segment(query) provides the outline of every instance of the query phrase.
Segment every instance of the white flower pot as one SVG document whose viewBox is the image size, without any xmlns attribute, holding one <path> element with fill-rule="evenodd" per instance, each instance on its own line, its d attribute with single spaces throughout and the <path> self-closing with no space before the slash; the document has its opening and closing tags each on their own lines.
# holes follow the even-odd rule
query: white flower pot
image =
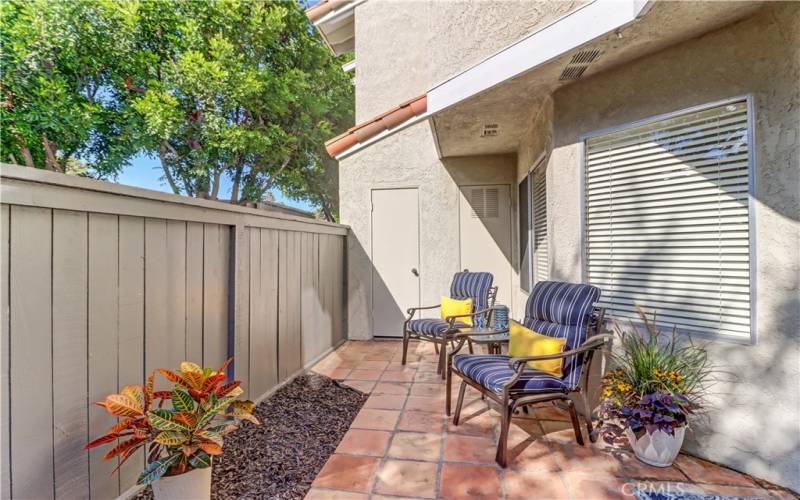
<svg viewBox="0 0 800 500">
<path fill-rule="evenodd" d="M 625 433 L 635 454 L 638 459 L 647 464 L 658 467 L 667 467 L 671 465 L 677 456 L 680 450 L 684 439 L 685 427 L 679 427 L 674 429 L 674 436 L 660 430 L 652 434 L 646 433 L 639 438 L 628 428 L 625 429 Z"/>
<path fill-rule="evenodd" d="M 152 483 L 153 494 L 156 500 L 210 500 L 212 471 L 212 467 L 207 467 L 202 469 L 194 469 L 187 473 L 171 476 L 164 476 Z"/>
</svg>

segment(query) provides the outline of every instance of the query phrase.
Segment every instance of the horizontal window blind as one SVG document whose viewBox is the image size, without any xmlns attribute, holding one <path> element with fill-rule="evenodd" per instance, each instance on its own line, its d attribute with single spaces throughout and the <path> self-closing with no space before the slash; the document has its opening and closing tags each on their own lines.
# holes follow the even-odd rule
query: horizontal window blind
<svg viewBox="0 0 800 500">
<path fill-rule="evenodd" d="M 658 311 L 659 324 L 688 332 L 749 338 L 751 321 L 750 286 L 749 168 L 748 115 L 746 100 L 676 116 L 589 139 L 585 143 L 584 210 L 587 280 L 603 290 L 602 303 L 617 318 L 637 318 L 635 306 Z"/>
<path fill-rule="evenodd" d="M 534 248 L 533 261 L 535 282 L 547 280 L 549 276 L 548 256 L 547 225 L 546 173 L 545 165 L 540 166 L 531 173 L 533 221 L 533 244 Z"/>
</svg>

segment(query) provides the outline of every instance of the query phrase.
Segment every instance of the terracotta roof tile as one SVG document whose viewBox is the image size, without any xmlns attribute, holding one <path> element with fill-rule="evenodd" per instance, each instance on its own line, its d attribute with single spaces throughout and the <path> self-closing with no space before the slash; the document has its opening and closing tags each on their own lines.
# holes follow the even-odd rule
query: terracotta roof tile
<svg viewBox="0 0 800 500">
<path fill-rule="evenodd" d="M 409 120 L 426 112 L 427 108 L 427 95 L 422 95 L 406 102 L 378 116 L 363 122 L 351 128 L 344 133 L 329 140 L 325 144 L 328 154 L 333 157 L 358 143 L 362 143 L 384 131 L 395 127 Z"/>
</svg>

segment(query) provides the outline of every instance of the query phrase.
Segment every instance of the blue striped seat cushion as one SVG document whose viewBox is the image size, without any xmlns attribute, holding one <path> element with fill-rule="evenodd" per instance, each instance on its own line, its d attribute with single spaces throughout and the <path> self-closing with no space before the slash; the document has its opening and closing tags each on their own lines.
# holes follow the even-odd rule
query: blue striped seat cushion
<svg viewBox="0 0 800 500">
<path fill-rule="evenodd" d="M 427 318 L 423 319 L 417 319 L 411 320 L 408 324 L 407 329 L 412 332 L 426 334 L 432 336 L 441 336 L 445 331 L 449 329 L 449 323 L 443 319 L 437 318 Z M 464 323 L 456 321 L 453 325 L 457 328 L 466 328 L 469 326 Z"/>
<path fill-rule="evenodd" d="M 535 332 L 552 337 L 566 339 L 565 350 L 577 349 L 587 339 L 587 331 L 592 318 L 593 304 L 599 300 L 601 290 L 591 285 L 551 281 L 543 281 L 536 284 L 526 304 L 526 314 L 522 324 Z M 575 355 L 565 358 L 562 368 L 564 383 L 573 389 L 578 386 L 582 368 L 581 359 Z"/>
<path fill-rule="evenodd" d="M 453 364 L 458 371 L 483 387 L 497 394 L 501 394 L 503 386 L 515 373 L 509 366 L 510 356 L 503 355 L 459 354 L 454 357 Z M 526 369 L 511 389 L 515 391 L 540 392 L 567 391 L 567 387 L 562 379 L 533 369 Z"/>
</svg>

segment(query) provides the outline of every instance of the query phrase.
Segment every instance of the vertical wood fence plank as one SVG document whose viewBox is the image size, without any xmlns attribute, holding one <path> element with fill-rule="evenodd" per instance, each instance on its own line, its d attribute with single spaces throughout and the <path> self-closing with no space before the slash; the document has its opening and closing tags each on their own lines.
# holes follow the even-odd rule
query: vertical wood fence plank
<svg viewBox="0 0 800 500">
<path fill-rule="evenodd" d="M 3 446 L 11 446 L 11 494 L 19 498 L 53 498 L 53 480 L 52 385 L 53 381 L 51 348 L 52 344 L 50 288 L 51 240 L 51 211 L 47 209 L 11 206 L 10 261 L 10 343 L 11 364 L 10 368 L 11 440 Z"/>
<path fill-rule="evenodd" d="M 118 361 L 117 357 L 118 341 L 118 229 L 118 216 L 99 214 L 89 214 L 88 320 L 89 358 L 89 402 L 101 401 L 109 394 L 117 391 Z M 119 496 L 119 478 L 110 474 L 115 467 L 118 461 L 103 461 L 102 458 L 107 450 L 98 448 L 90 451 L 90 493 L 92 498 L 106 498 Z M 100 408 L 92 406 L 89 411 L 89 435 L 92 440 L 101 435 L 116 422 L 115 418 Z"/>
<path fill-rule="evenodd" d="M 250 357 L 252 390 L 251 397 L 258 398 L 278 383 L 277 335 L 278 315 L 278 231 L 255 228 L 251 236 L 251 271 L 253 287 L 251 290 L 256 294 L 251 303 L 251 353 Z M 257 242 L 257 247 L 253 240 Z"/>
<path fill-rule="evenodd" d="M 202 224 L 190 222 L 187 224 L 186 243 L 186 359 L 202 365 L 203 345 L 203 245 L 204 241 Z"/>
<path fill-rule="evenodd" d="M 321 314 L 320 333 L 325 339 L 332 339 L 332 276 L 330 248 L 330 237 L 327 235 L 319 235 L 320 242 L 319 247 L 320 269 Z"/>
<path fill-rule="evenodd" d="M 0 425 L 1 432 L 0 437 L 0 479 L 0 498 L 6 499 L 11 497 L 10 475 L 11 477 L 10 456 L 10 399 L 9 394 L 10 384 L 10 357 L 9 292 L 10 218 L 10 207 L 3 203 L 0 207 L 0 340 L 0 352 L 2 356 L 0 360 Z"/>
<path fill-rule="evenodd" d="M 120 216 L 119 221 L 119 342 L 118 346 L 119 360 L 118 386 L 143 383 L 146 376 L 144 372 L 144 354 L 145 256 L 145 220 L 139 217 Z M 145 463 L 144 449 L 140 449 L 123 464 L 119 472 L 121 494 L 134 485 Z"/>
<path fill-rule="evenodd" d="M 346 288 L 345 284 L 344 265 L 344 238 L 337 236 L 332 236 L 334 243 L 334 268 L 333 285 L 334 289 L 333 300 L 333 330 L 332 343 L 334 344 L 344 339 L 345 334 L 344 325 L 344 313 Z"/>
<path fill-rule="evenodd" d="M 149 373 L 158 368 L 170 368 L 169 359 L 174 346 L 168 338 L 167 325 L 168 310 L 165 306 L 167 302 L 167 226 L 165 220 L 157 219 L 145 219 L 145 226 L 145 372 Z M 162 377 L 156 376 L 156 390 L 168 390 L 172 385 Z"/>
<path fill-rule="evenodd" d="M 165 335 L 168 343 L 166 367 L 176 371 L 182 361 L 186 360 L 186 222 L 170 220 L 167 224 L 166 233 L 166 301 L 163 305 L 167 310 Z"/>
<path fill-rule="evenodd" d="M 302 233 L 302 268 L 301 272 L 302 282 L 302 295 L 301 299 L 302 317 L 301 323 L 302 333 L 302 361 L 303 367 L 321 354 L 329 344 L 328 340 L 324 338 L 318 328 L 319 311 L 321 307 L 318 284 L 319 284 L 317 239 L 315 234 L 309 233 Z"/>
<path fill-rule="evenodd" d="M 57 498 L 80 498 L 89 489 L 89 476 L 88 453 L 83 448 L 88 439 L 87 376 L 87 341 L 88 217 L 85 212 L 53 210 L 53 354 L 53 421 L 55 494 Z"/>
<path fill-rule="evenodd" d="M 237 225 L 234 230 L 236 235 L 233 258 L 235 273 L 235 285 L 233 290 L 235 323 L 234 338 L 234 378 L 242 381 L 242 387 L 244 391 L 243 398 L 250 398 L 250 362 L 249 358 L 250 338 L 249 314 L 250 288 L 250 229 L 242 225 Z"/>
<path fill-rule="evenodd" d="M 301 368 L 300 329 L 300 260 L 298 250 L 299 232 L 281 231 L 280 236 L 280 244 L 279 293 L 280 301 L 279 310 L 280 314 L 278 347 L 279 357 L 279 379 L 285 379 Z"/>
<path fill-rule="evenodd" d="M 229 230 L 227 226 L 221 226 L 214 224 L 205 224 L 204 229 L 204 299 L 203 303 L 204 321 L 204 342 L 203 361 L 205 366 L 216 368 L 227 358 L 227 307 L 228 273 L 229 263 L 228 258 Z"/>
<path fill-rule="evenodd" d="M 11 206 L 10 261 L 10 337 L 12 358 L 10 369 L 11 426 L 11 475 L 12 495 L 17 498 L 52 498 L 54 494 L 53 476 L 52 393 L 51 243 L 51 209 Z"/>
<path fill-rule="evenodd" d="M 249 290 L 249 350 L 250 354 L 249 361 L 250 365 L 249 369 L 250 377 L 249 383 L 251 398 L 256 398 L 265 392 L 266 368 L 265 360 L 263 358 L 265 349 L 261 345 L 265 336 L 263 331 L 265 327 L 264 320 L 266 313 L 263 301 L 261 286 L 261 269 L 263 261 L 261 253 L 261 228 L 250 228 L 249 248 L 249 267 L 250 271 Z"/>
</svg>

